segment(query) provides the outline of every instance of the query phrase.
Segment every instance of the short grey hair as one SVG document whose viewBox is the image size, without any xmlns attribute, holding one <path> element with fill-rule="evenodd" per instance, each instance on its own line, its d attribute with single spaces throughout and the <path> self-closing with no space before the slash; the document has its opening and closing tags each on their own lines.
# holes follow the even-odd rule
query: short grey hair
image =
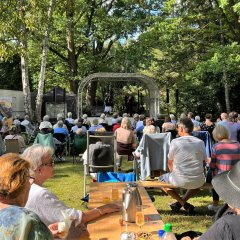
<svg viewBox="0 0 240 240">
<path fill-rule="evenodd" d="M 43 117 L 43 121 L 49 121 L 49 117 L 50 116 L 46 115 Z"/>
<path fill-rule="evenodd" d="M 72 113 L 70 112 L 68 112 L 67 115 L 70 119 L 72 117 Z"/>
<path fill-rule="evenodd" d="M 54 154 L 54 150 L 51 147 L 47 146 L 43 146 L 39 144 L 34 144 L 36 145 L 33 145 L 24 150 L 24 151 L 21 155 L 21 157 L 25 159 L 29 162 L 30 162 L 30 167 L 32 171 L 34 171 L 39 167 L 42 165 L 42 159 L 46 156 L 51 156 Z"/>
<path fill-rule="evenodd" d="M 57 117 L 58 122 L 59 120 L 63 120 L 63 116 L 60 112 L 59 114 L 58 112 Z"/>
<path fill-rule="evenodd" d="M 99 124 L 97 123 L 99 123 L 97 118 L 93 118 L 95 119 L 92 119 L 92 125 L 95 126 Z"/>
<path fill-rule="evenodd" d="M 58 127 L 62 128 L 63 126 L 63 121 L 61 120 L 60 119 L 57 123 Z"/>
<path fill-rule="evenodd" d="M 200 121 L 200 116 L 198 114 L 196 117 L 195 115 L 195 120 L 198 121 Z"/>
</svg>

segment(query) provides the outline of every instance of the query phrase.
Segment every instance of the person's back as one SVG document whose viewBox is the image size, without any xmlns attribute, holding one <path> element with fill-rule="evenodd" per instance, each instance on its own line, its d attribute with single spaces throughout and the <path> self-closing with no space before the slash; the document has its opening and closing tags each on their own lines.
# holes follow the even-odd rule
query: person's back
<svg viewBox="0 0 240 240">
<path fill-rule="evenodd" d="M 195 188 L 202 186 L 205 180 L 203 172 L 203 160 L 206 159 L 205 149 L 204 142 L 196 137 L 190 136 L 184 136 L 179 138 L 172 140 L 169 154 L 169 159 L 174 159 L 173 164 L 173 170 L 170 175 L 170 179 L 171 183 L 177 186 L 183 186 L 188 189 Z"/>
<path fill-rule="evenodd" d="M 239 139 L 238 140 L 238 135 L 240 131 L 240 122 L 238 122 L 238 113 L 236 112 L 230 112 L 229 115 L 229 121 L 222 122 L 221 124 L 227 128 L 230 134 L 230 139 L 233 140 L 238 141 Z"/>
</svg>

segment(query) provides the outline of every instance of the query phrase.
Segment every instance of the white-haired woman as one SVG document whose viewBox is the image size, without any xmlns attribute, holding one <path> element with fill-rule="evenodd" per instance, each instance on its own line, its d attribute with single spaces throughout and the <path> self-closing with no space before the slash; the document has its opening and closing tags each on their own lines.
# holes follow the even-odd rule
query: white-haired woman
<svg viewBox="0 0 240 240">
<path fill-rule="evenodd" d="M 132 156 L 132 152 L 135 150 L 136 146 L 136 136 L 132 130 L 132 127 L 130 119 L 128 117 L 124 117 L 121 122 L 121 127 L 116 130 L 115 132 L 117 144 L 117 151 L 118 155 L 128 155 L 130 160 Z"/>
<path fill-rule="evenodd" d="M 45 130 L 47 132 L 51 131 L 53 127 L 52 126 L 52 125 L 49 120 L 49 116 L 47 115 L 46 114 L 43 118 L 43 121 L 40 123 L 39 128 L 42 132 L 43 129 L 43 131 Z"/>
<path fill-rule="evenodd" d="M 67 113 L 67 119 L 66 117 L 65 121 L 68 121 L 69 124 L 74 124 L 74 119 L 72 117 L 72 113 L 70 112 Z"/>
<path fill-rule="evenodd" d="M 37 213 L 40 218 L 44 223 L 48 225 L 51 223 L 62 221 L 64 220 L 60 210 L 66 211 L 77 223 L 85 223 L 97 218 L 105 214 L 114 212 L 119 211 L 119 207 L 114 204 L 109 204 L 84 212 L 66 206 L 63 202 L 59 200 L 57 196 L 42 186 L 45 181 L 53 177 L 54 173 L 53 150 L 49 147 L 45 147 L 41 145 L 33 145 L 25 150 L 22 156 L 29 161 L 31 165 L 31 169 L 35 174 L 35 180 L 31 187 L 28 200 L 25 207 Z"/>
</svg>

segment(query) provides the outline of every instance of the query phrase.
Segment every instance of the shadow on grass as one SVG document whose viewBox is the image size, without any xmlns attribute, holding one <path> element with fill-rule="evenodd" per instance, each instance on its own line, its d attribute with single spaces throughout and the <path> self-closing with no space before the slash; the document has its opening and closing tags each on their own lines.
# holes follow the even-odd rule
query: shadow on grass
<svg viewBox="0 0 240 240">
<path fill-rule="evenodd" d="M 197 212 L 193 215 L 188 214 L 187 212 L 181 209 L 180 212 L 173 212 L 169 207 L 169 210 L 163 209 L 157 209 L 157 211 L 158 211 L 160 215 L 182 216 L 191 217 L 210 216 L 214 216 L 215 213 L 212 211 L 210 211 L 204 207 L 195 207 L 195 212 Z"/>
<path fill-rule="evenodd" d="M 69 177 L 71 175 L 64 174 L 66 175 L 62 174 L 55 174 L 54 177 L 54 179 L 66 177 Z"/>
</svg>

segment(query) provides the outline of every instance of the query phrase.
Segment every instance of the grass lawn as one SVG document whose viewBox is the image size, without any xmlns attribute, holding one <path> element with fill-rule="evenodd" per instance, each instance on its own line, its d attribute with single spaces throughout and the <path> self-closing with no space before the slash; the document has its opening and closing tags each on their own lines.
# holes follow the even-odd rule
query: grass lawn
<svg viewBox="0 0 240 240">
<path fill-rule="evenodd" d="M 197 214 L 194 216 L 189 216 L 184 214 L 184 211 L 178 214 L 172 212 L 168 206 L 170 202 L 171 203 L 175 201 L 164 194 L 159 190 L 155 190 L 151 189 L 148 193 L 154 195 L 155 199 L 154 204 L 159 213 L 162 218 L 163 222 L 169 222 L 173 224 L 173 231 L 177 233 L 181 233 L 189 230 L 193 230 L 203 232 L 212 225 L 212 216 L 215 214 L 207 209 L 207 205 L 211 203 L 211 196 L 208 190 L 202 190 L 196 197 L 192 198 L 189 202 L 195 206 Z M 48 188 L 53 192 L 63 201 L 70 207 L 84 210 L 87 208 L 82 203 L 81 199 L 83 196 L 83 167 L 82 163 L 72 164 L 72 158 L 67 156 L 67 162 L 55 164 L 55 176 L 43 185 Z M 130 167 L 125 164 L 125 168 Z"/>
</svg>

